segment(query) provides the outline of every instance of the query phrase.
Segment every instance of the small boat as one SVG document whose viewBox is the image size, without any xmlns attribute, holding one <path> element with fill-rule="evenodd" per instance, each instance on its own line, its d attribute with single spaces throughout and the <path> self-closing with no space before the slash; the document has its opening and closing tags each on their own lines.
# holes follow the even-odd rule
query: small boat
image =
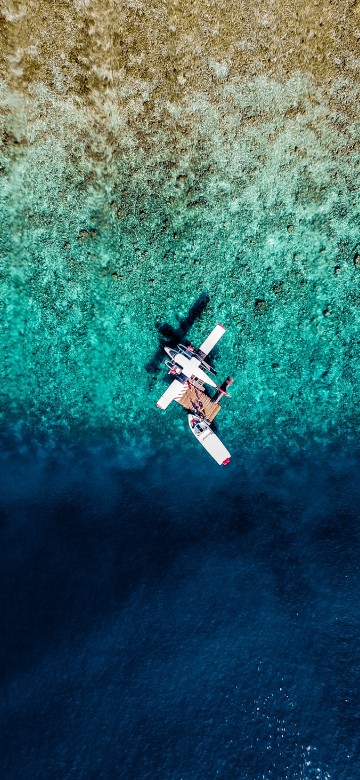
<svg viewBox="0 0 360 780">
<path fill-rule="evenodd" d="M 225 465 L 229 464 L 231 457 L 230 453 L 206 421 L 196 414 L 188 414 L 188 421 L 190 429 L 199 442 L 215 460 L 220 465 Z"/>
</svg>

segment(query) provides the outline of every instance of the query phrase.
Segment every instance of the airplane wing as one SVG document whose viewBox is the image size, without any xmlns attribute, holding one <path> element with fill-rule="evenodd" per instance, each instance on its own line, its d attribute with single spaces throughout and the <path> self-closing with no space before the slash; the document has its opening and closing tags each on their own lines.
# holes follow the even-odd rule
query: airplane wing
<svg viewBox="0 0 360 780">
<path fill-rule="evenodd" d="M 225 332 L 224 326 L 220 324 L 217 324 L 209 335 L 201 345 L 199 351 L 202 355 L 204 357 L 210 352 Z"/>
<path fill-rule="evenodd" d="M 156 405 L 160 408 L 165 410 L 171 402 L 182 395 L 186 390 L 186 386 L 178 380 L 174 379 L 172 383 L 168 387 L 159 399 Z"/>
</svg>

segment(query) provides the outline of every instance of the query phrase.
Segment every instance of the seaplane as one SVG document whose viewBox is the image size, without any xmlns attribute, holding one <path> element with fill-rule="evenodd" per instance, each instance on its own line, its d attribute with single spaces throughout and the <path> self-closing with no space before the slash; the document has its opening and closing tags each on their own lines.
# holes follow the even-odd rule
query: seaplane
<svg viewBox="0 0 360 780">
<path fill-rule="evenodd" d="M 216 375 L 216 371 L 205 359 L 226 331 L 222 324 L 217 324 L 209 335 L 197 350 L 191 345 L 178 344 L 175 349 L 164 347 L 167 357 L 164 362 L 168 370 L 168 374 L 174 378 L 157 402 L 157 407 L 164 411 L 174 399 L 188 411 L 188 422 L 190 429 L 198 441 L 220 466 L 230 464 L 231 457 L 230 453 L 212 429 L 211 424 L 220 409 L 219 400 L 224 396 L 229 396 L 227 390 L 234 380 L 230 376 L 219 386 L 212 377 Z M 211 396 L 208 387 L 216 391 Z"/>
</svg>

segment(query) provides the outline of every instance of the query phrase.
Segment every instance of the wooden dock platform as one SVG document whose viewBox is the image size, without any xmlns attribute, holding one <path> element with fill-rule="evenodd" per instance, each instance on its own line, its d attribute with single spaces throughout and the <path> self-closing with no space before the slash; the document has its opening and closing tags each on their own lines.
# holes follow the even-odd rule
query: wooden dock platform
<svg viewBox="0 0 360 780">
<path fill-rule="evenodd" d="M 217 403 L 211 400 L 211 398 L 202 391 L 192 385 L 191 385 L 180 398 L 176 399 L 178 403 L 190 412 L 191 412 L 205 418 L 208 422 L 212 422 L 220 410 L 221 406 Z"/>
</svg>

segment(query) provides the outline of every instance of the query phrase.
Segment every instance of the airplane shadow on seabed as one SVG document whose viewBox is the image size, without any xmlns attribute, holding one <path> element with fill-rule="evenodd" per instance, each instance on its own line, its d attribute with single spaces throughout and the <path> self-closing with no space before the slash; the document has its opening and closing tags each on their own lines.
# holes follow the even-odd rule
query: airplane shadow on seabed
<svg viewBox="0 0 360 780">
<path fill-rule="evenodd" d="M 159 335 L 159 346 L 151 359 L 145 366 L 146 371 L 150 374 L 157 373 L 164 358 L 164 347 L 174 348 L 180 343 L 187 345 L 191 342 L 187 339 L 187 334 L 193 325 L 201 316 L 210 301 L 209 295 L 204 291 L 192 305 L 184 318 L 177 317 L 179 324 L 176 329 L 169 323 L 160 323 L 156 322 L 155 325 Z"/>
</svg>

